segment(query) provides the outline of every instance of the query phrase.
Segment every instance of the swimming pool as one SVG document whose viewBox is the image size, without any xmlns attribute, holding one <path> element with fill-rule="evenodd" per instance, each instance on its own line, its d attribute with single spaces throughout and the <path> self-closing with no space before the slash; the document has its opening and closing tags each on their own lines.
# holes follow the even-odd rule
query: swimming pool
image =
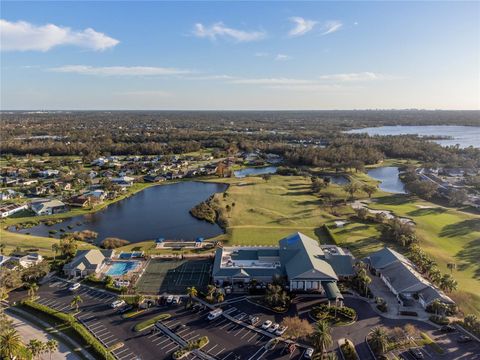
<svg viewBox="0 0 480 360">
<path fill-rule="evenodd" d="M 115 276 L 120 276 L 125 274 L 132 270 L 133 270 L 139 265 L 139 261 L 116 261 L 118 262 L 113 262 L 111 266 L 106 273 L 106 275 Z"/>
</svg>

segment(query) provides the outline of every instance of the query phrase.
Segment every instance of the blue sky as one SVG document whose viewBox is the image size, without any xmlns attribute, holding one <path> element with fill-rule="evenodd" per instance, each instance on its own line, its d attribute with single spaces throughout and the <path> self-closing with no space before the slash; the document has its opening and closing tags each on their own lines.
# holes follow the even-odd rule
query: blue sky
<svg viewBox="0 0 480 360">
<path fill-rule="evenodd" d="M 1 109 L 14 109 L 350 109 L 383 108 L 480 109 L 480 2 L 160 2 L 1 2 Z"/>
</svg>

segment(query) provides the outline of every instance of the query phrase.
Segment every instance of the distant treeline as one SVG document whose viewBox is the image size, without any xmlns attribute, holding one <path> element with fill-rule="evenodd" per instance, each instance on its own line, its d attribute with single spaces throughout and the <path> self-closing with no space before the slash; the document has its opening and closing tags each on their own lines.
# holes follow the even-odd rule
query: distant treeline
<svg viewBox="0 0 480 360">
<path fill-rule="evenodd" d="M 257 111 L 227 112 L 198 111 L 184 112 L 167 111 L 149 112 L 55 112 L 47 113 L 1 112 L 0 148 L 1 154 L 28 155 L 78 155 L 92 158 L 102 155 L 153 155 L 191 152 L 211 147 L 228 156 L 239 150 L 250 151 L 257 149 L 284 155 L 292 165 L 341 166 L 359 167 L 363 164 L 373 164 L 386 157 L 396 157 L 463 166 L 477 165 L 480 157 L 478 149 L 445 148 L 412 135 L 393 137 L 369 137 L 363 134 L 344 134 L 344 130 L 370 126 L 393 125 L 480 125 L 480 111 L 366 111 L 303 111 L 261 112 Z"/>
</svg>

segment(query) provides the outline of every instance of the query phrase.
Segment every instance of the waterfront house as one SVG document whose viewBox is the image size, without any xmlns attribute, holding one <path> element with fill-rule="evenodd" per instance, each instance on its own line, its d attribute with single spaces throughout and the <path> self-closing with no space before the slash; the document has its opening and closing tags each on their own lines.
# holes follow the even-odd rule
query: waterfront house
<svg viewBox="0 0 480 360">
<path fill-rule="evenodd" d="M 6 204 L 0 206 L 0 216 L 1 218 L 5 218 L 28 208 L 27 204 L 18 205 L 20 204 Z"/>
<path fill-rule="evenodd" d="M 32 210 L 33 211 L 34 211 L 36 215 L 49 215 L 56 214 L 64 212 L 68 210 L 66 204 L 65 205 L 62 201 L 55 199 L 50 199 L 32 203 L 30 206 Z"/>
</svg>

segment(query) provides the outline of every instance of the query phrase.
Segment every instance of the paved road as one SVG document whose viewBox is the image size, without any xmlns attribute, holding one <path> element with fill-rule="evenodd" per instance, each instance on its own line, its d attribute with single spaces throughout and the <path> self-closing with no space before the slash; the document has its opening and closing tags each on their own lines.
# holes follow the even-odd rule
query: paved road
<svg viewBox="0 0 480 360">
<path fill-rule="evenodd" d="M 7 314 L 7 317 L 13 321 L 14 328 L 18 331 L 21 336 L 22 340 L 26 345 L 31 339 L 36 339 L 45 342 L 49 340 L 54 339 L 58 341 L 58 339 L 47 333 L 35 325 L 28 322 L 24 320 L 13 314 Z M 54 360 L 79 360 L 80 358 L 75 354 L 65 345 L 59 341 L 58 346 L 59 344 L 58 350 L 52 353 L 51 359 Z M 50 359 L 50 355 L 46 356 Z"/>
</svg>

